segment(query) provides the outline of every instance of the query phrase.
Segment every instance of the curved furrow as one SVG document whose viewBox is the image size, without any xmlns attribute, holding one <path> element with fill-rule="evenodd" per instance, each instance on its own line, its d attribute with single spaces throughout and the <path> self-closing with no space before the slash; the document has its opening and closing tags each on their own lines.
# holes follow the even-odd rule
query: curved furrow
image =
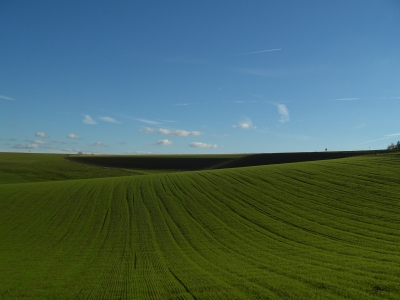
<svg viewBox="0 0 400 300">
<path fill-rule="evenodd" d="M 349 231 L 348 226 L 354 229 L 358 228 L 361 230 L 356 234 L 367 237 L 372 236 L 376 239 L 379 234 L 377 231 L 381 232 L 380 236 L 383 240 L 388 237 L 388 233 L 392 235 L 388 241 L 396 244 L 399 241 L 393 240 L 393 235 L 399 236 L 399 231 L 395 229 L 396 227 L 391 219 L 383 220 L 378 219 L 373 215 L 375 220 L 373 226 L 369 226 L 371 223 L 371 215 L 366 215 L 368 216 L 353 213 L 349 213 L 348 207 L 338 208 L 338 203 L 330 203 L 326 201 L 331 199 L 333 195 L 323 195 L 323 190 L 319 190 L 313 193 L 308 192 L 303 192 L 303 195 L 307 195 L 307 201 L 297 201 L 287 204 L 290 206 L 297 206 L 297 212 L 307 215 L 308 214 L 310 218 L 322 221 L 322 226 L 327 220 L 331 220 L 327 225 L 330 227 L 335 227 L 343 231 L 343 224 L 347 224 L 344 231 Z M 299 191 L 293 190 L 292 195 L 294 196 L 299 195 Z M 311 190 L 306 184 L 303 188 L 304 191 Z M 354 234 L 358 231 L 356 230 L 349 230 Z M 302 184 L 296 183 L 297 187 L 300 188 Z M 338 213 L 337 210 L 340 210 L 341 217 Z M 378 220 L 382 224 L 378 225 Z M 339 223 L 337 218 L 341 219 Z M 336 193 L 335 197 L 338 197 Z"/>
<path fill-rule="evenodd" d="M 208 171 L 173 173 L 135 177 L 125 177 L 29 184 L 0 185 L 0 299 L 11 299 L 362 299 L 397 299 L 400 294 L 400 222 L 398 216 L 400 209 L 399 161 L 396 156 L 384 156 L 353 158 L 342 160 Z"/>
<path fill-rule="evenodd" d="M 331 204 L 329 200 L 338 198 L 338 194 L 335 194 L 333 199 L 332 195 L 324 195 L 324 191 L 323 189 L 313 192 L 309 192 L 310 189 L 316 185 L 308 185 L 308 183 L 296 183 L 297 191 L 295 188 L 291 188 L 291 194 L 295 197 L 299 198 L 299 195 L 306 196 L 307 201 L 296 201 L 293 203 L 288 203 L 289 207 L 293 205 L 298 207 L 298 211 L 304 211 L 308 212 L 313 209 L 318 208 L 322 213 L 333 212 L 333 216 L 335 216 L 334 210 L 340 210 L 347 215 L 344 219 L 348 221 L 352 219 L 356 222 L 363 222 L 366 227 L 369 222 L 370 224 L 370 216 L 361 215 L 360 213 L 351 213 L 346 205 L 344 206 L 336 201 L 335 203 Z M 381 227 L 382 231 L 387 234 L 387 227 L 394 227 L 390 225 L 391 220 L 385 220 Z M 282 193 L 287 193 L 288 188 L 282 189 Z M 305 190 L 301 193 L 300 193 L 302 184 L 304 186 L 302 189 Z M 341 225 L 341 222 L 333 222 L 337 225 Z M 315 216 L 320 217 L 320 214 L 315 214 Z M 323 208 L 328 205 L 328 209 Z M 286 176 L 283 180 L 287 180 Z M 273 177 L 279 177 L 277 175 Z M 276 187 L 271 187 L 274 189 Z M 348 193 L 344 195 L 348 195 Z M 376 231 L 376 227 L 374 230 Z"/>
<path fill-rule="evenodd" d="M 203 253 L 203 257 L 207 258 L 210 261 L 204 266 L 211 267 L 211 270 L 216 269 L 230 273 L 230 283 L 234 286 L 247 286 L 248 292 L 249 294 L 251 289 L 253 293 L 257 293 L 257 290 L 249 288 L 255 285 L 255 283 L 248 280 L 238 271 L 250 265 L 259 265 L 255 258 L 250 255 L 249 254 L 247 245 L 243 250 L 243 237 L 239 237 L 237 233 L 227 232 L 228 236 L 223 237 L 233 239 L 228 243 L 223 243 L 221 235 L 216 239 L 215 235 L 211 240 L 201 247 L 197 246 L 196 251 Z M 195 206 L 196 197 L 192 197 L 186 193 L 185 198 L 190 197 L 190 206 Z M 265 281 L 263 285 L 259 285 L 258 289 L 263 288 L 268 288 L 268 284 Z M 232 274 L 236 274 L 238 278 L 238 282 L 233 282 Z M 282 281 L 285 277 L 274 273 L 274 277 L 278 277 L 278 275 Z M 203 218 L 202 210 L 199 210 L 197 215 L 202 218 Z M 206 227 L 206 231 L 210 231 L 205 222 L 201 222 Z M 261 293 L 268 294 L 268 290 L 265 290 Z M 272 293 L 276 298 L 276 293 Z M 238 243 L 239 239 L 242 243 Z M 261 273 L 261 268 L 258 269 Z M 225 274 L 220 274 L 225 277 Z M 217 257 L 216 254 L 220 254 Z M 272 291 L 271 287 L 269 290 Z M 238 238 L 233 237 L 238 236 Z"/>
<path fill-rule="evenodd" d="M 247 262 L 246 262 L 249 266 L 249 257 L 253 258 L 253 261 L 259 257 L 261 253 L 259 251 L 258 254 L 252 255 L 250 254 L 252 253 L 249 253 L 250 248 L 248 243 L 246 243 L 247 241 L 244 242 L 247 244 L 244 246 L 234 242 L 233 246 L 234 245 L 233 247 L 237 249 L 244 249 L 246 254 L 242 257 L 246 257 L 247 254 L 247 258 L 248 259 L 244 258 Z M 289 263 L 290 259 L 285 259 L 285 264 L 288 263 Z M 253 248 L 259 250 L 260 247 L 255 247 Z M 244 238 L 244 236 L 242 236 L 242 241 Z M 276 256 L 274 259 L 276 260 Z M 265 266 L 264 264 L 264 268 L 265 270 Z M 268 245 L 265 246 L 268 247 Z M 261 262 L 256 262 L 259 263 Z M 275 271 L 278 272 L 280 271 Z"/>
<path fill-rule="evenodd" d="M 167 187 L 169 193 L 179 197 L 175 199 L 170 197 L 164 193 L 164 189 L 166 182 L 160 182 L 161 180 L 153 180 L 156 196 L 153 200 L 152 216 L 157 224 L 157 237 L 160 242 L 160 246 L 164 254 L 167 263 L 174 262 L 168 267 L 171 272 L 180 278 L 185 278 L 185 274 L 190 270 L 196 270 L 196 274 L 194 279 L 189 277 L 190 282 L 186 286 L 194 295 L 199 292 L 204 293 L 208 291 L 215 290 L 217 286 L 219 292 L 214 295 L 214 299 L 224 298 L 228 295 L 232 294 L 233 290 L 228 286 L 224 285 L 216 279 L 212 280 L 213 275 L 205 270 L 209 262 L 201 249 L 201 246 L 214 243 L 207 230 L 204 230 L 204 226 L 195 219 L 177 199 L 184 198 L 179 195 L 179 191 L 173 187 Z M 210 267 L 215 269 L 215 264 Z M 196 237 L 195 241 L 192 237 Z M 174 213 L 170 214 L 171 210 Z"/>
<path fill-rule="evenodd" d="M 236 245 L 236 248 L 240 249 L 240 246 L 238 245 Z M 250 253 L 247 253 L 247 256 L 251 257 Z M 249 249 L 250 248 L 246 248 L 247 252 Z M 284 263 L 286 264 L 289 262 L 287 261 Z M 261 253 L 258 253 L 259 256 Z M 257 257 L 255 254 L 254 257 Z M 279 269 L 283 269 L 285 268 L 281 268 Z M 286 274 L 285 274 L 286 276 L 288 275 Z"/>
</svg>

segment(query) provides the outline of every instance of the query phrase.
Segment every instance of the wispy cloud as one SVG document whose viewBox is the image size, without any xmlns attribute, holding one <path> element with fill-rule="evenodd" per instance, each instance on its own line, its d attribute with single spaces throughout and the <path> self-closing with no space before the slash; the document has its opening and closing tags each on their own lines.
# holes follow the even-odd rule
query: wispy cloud
<svg viewBox="0 0 400 300">
<path fill-rule="evenodd" d="M 80 136 L 73 134 L 68 134 L 66 137 L 70 139 L 80 139 Z"/>
<path fill-rule="evenodd" d="M 302 74 L 307 73 L 307 71 L 297 70 L 296 69 L 278 68 L 273 69 L 269 68 L 252 68 L 247 67 L 243 68 L 235 68 L 236 71 L 247 74 L 265 77 L 279 78 L 283 78 L 291 76 L 297 76 Z"/>
<path fill-rule="evenodd" d="M 217 89 L 219 91 L 224 89 L 229 86 L 231 85 L 226 85 L 224 86 L 223 86 Z"/>
<path fill-rule="evenodd" d="M 396 133 L 392 134 L 388 134 L 381 138 L 376 139 L 363 142 L 359 143 L 362 144 L 370 143 L 383 140 L 392 139 L 392 138 L 400 136 L 400 133 Z"/>
<path fill-rule="evenodd" d="M 217 148 L 219 147 L 215 144 L 208 144 L 200 142 L 193 142 L 189 144 L 190 147 L 197 148 Z"/>
<path fill-rule="evenodd" d="M 36 132 L 35 136 L 37 137 L 48 138 L 50 137 L 48 136 L 43 132 Z"/>
<path fill-rule="evenodd" d="M 114 123 L 120 123 L 120 122 L 115 120 L 114 118 L 105 116 L 103 117 L 99 117 L 99 119 L 105 122 Z"/>
<path fill-rule="evenodd" d="M 39 146 L 36 144 L 19 144 L 17 145 L 16 145 L 12 148 L 23 149 L 37 149 Z"/>
<path fill-rule="evenodd" d="M 360 124 L 354 127 L 354 129 L 361 129 L 367 127 L 367 124 L 365 123 L 361 124 Z"/>
<path fill-rule="evenodd" d="M 147 127 L 148 128 L 144 128 L 139 131 L 145 133 L 147 134 L 150 134 L 154 132 L 155 131 L 151 128 Z"/>
<path fill-rule="evenodd" d="M 101 109 L 94 108 L 97 110 L 105 112 L 108 114 L 112 114 L 124 119 L 130 120 L 137 121 L 144 123 L 153 125 L 157 125 L 161 123 L 159 121 L 155 121 L 142 118 L 136 118 L 132 116 L 117 112 Z M 174 122 L 172 121 L 164 121 L 167 122 Z"/>
<path fill-rule="evenodd" d="M 256 54 L 269 52 L 280 51 L 281 49 L 282 48 L 278 48 L 274 49 L 269 49 L 258 51 L 248 52 L 242 53 L 231 55 L 232 56 L 238 56 L 245 55 Z"/>
<path fill-rule="evenodd" d="M 330 99 L 330 101 L 349 101 L 366 100 L 370 100 L 374 101 L 381 100 L 391 100 L 400 99 L 400 97 L 374 97 L 368 98 L 350 97 L 346 97 L 348 98 L 344 98 Z"/>
<path fill-rule="evenodd" d="M 352 98 L 342 98 L 334 99 L 331 101 L 353 101 L 360 100 L 363 98 L 359 98 L 356 97 Z"/>
<path fill-rule="evenodd" d="M 278 103 L 274 104 L 278 107 L 278 111 L 280 115 L 280 120 L 278 120 L 282 123 L 288 122 L 290 119 L 289 111 L 288 110 L 286 106 L 286 105 Z"/>
<path fill-rule="evenodd" d="M 91 146 L 100 147 L 107 146 L 101 142 L 97 142 L 96 143 L 89 145 Z"/>
<path fill-rule="evenodd" d="M 137 121 L 149 124 L 156 125 L 161 123 L 155 121 L 139 118 L 135 118 L 136 121 L 137 119 Z"/>
<path fill-rule="evenodd" d="M 179 136 L 183 137 L 190 136 L 197 136 L 203 134 L 202 132 L 196 131 L 191 131 L 191 132 L 183 130 L 172 130 L 161 128 L 158 131 L 158 133 L 166 135 Z"/>
<path fill-rule="evenodd" d="M 68 144 L 68 143 L 64 141 L 60 141 L 59 140 L 55 141 L 50 141 L 51 143 L 64 144 Z"/>
<path fill-rule="evenodd" d="M 254 94 L 248 94 L 251 96 L 263 99 L 267 99 L 266 98 L 260 95 Z"/>
<path fill-rule="evenodd" d="M 46 144 L 48 143 L 40 140 L 26 140 L 29 142 L 33 144 L 42 145 Z"/>
<path fill-rule="evenodd" d="M 167 139 L 162 139 L 164 140 L 160 140 L 157 142 L 149 145 L 160 146 L 170 146 L 172 143 L 172 141 Z"/>
<path fill-rule="evenodd" d="M 0 95 L 0 99 L 9 100 L 10 101 L 14 101 L 14 99 L 10 97 L 2 95 Z"/>
<path fill-rule="evenodd" d="M 83 123 L 93 125 L 97 124 L 97 122 L 89 115 L 84 115 Z"/>
<path fill-rule="evenodd" d="M 234 125 L 232 126 L 233 128 L 246 129 L 244 130 L 251 129 L 256 129 L 257 127 L 252 125 L 252 121 L 249 119 L 248 119 L 244 121 L 239 123 L 239 125 Z"/>
<path fill-rule="evenodd" d="M 389 134 L 385 136 L 389 138 L 396 136 L 400 136 L 400 133 L 395 133 L 393 134 Z"/>
<path fill-rule="evenodd" d="M 248 94 L 248 95 L 262 99 L 264 99 L 266 100 L 233 100 L 217 102 L 205 102 L 199 103 L 191 102 L 193 103 L 175 104 L 171 104 L 174 106 L 179 106 L 198 105 L 213 105 L 223 103 L 232 103 L 241 104 L 260 103 L 264 103 L 275 104 L 275 102 L 269 101 L 264 97 L 259 95 L 253 94 Z M 281 103 L 289 103 L 294 101 L 278 101 Z"/>
</svg>

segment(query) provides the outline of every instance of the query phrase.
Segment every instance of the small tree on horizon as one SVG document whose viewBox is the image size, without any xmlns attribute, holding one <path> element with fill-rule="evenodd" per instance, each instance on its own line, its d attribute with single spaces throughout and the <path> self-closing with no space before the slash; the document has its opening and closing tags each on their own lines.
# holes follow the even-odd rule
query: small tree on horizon
<svg viewBox="0 0 400 300">
<path fill-rule="evenodd" d="M 393 143 L 390 144 L 387 148 L 387 150 L 400 150 L 400 142 L 399 140 L 396 144 L 396 145 Z"/>
</svg>

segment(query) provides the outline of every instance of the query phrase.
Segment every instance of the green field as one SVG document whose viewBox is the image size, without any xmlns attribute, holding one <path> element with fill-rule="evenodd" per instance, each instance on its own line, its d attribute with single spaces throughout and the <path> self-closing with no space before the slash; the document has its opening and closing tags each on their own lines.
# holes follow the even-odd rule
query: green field
<svg viewBox="0 0 400 300">
<path fill-rule="evenodd" d="M 0 156 L 0 238 L 0 299 L 400 299 L 400 155 L 395 153 L 330 160 L 223 169 L 166 173 L 141 175 L 131 170 L 102 168 L 64 160 L 63 156 L 42 155 L 39 159 L 27 154 Z"/>
<path fill-rule="evenodd" d="M 100 168 L 85 164 L 81 164 L 65 160 L 66 156 L 59 154 L 37 154 L 15 153 L 0 153 L 0 184 L 9 183 L 37 182 L 44 181 L 64 180 L 73 179 L 85 179 L 103 177 L 112 177 L 142 174 L 142 172 L 136 172 L 119 168 Z"/>
</svg>

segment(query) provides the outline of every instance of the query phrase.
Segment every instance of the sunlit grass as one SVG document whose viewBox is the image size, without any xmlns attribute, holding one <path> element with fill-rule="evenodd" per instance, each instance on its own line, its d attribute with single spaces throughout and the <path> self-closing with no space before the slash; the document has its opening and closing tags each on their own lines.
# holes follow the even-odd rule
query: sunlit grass
<svg viewBox="0 0 400 300">
<path fill-rule="evenodd" d="M 337 160 L 206 171 L 186 172 L 152 175 L 20 184 L 4 184 L 0 187 L 0 299 L 292 299 L 398 299 L 400 295 L 400 167 L 400 155 L 393 154 L 350 158 Z"/>
</svg>

